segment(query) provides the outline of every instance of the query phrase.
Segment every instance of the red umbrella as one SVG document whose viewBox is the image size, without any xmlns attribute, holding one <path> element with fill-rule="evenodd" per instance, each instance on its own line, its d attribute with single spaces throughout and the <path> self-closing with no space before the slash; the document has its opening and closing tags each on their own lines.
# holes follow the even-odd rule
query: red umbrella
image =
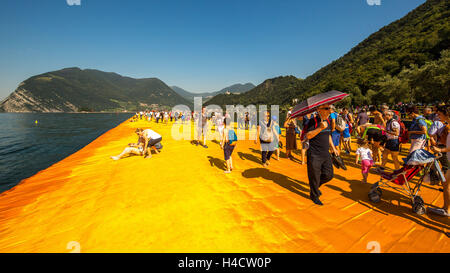
<svg viewBox="0 0 450 273">
<path fill-rule="evenodd" d="M 295 106 L 292 111 L 290 118 L 295 118 L 306 115 L 315 111 L 320 106 L 326 104 L 332 104 L 340 101 L 350 95 L 339 91 L 334 90 L 328 92 L 322 93 L 309 98 Z"/>
</svg>

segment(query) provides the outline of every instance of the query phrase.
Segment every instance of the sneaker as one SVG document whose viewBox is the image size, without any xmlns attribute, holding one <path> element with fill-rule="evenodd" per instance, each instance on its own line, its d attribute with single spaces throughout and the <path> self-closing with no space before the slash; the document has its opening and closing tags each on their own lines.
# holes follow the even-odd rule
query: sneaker
<svg viewBox="0 0 450 273">
<path fill-rule="evenodd" d="M 318 199 L 320 198 L 316 198 L 312 199 L 313 202 L 318 205 L 323 206 L 323 203 Z"/>
</svg>

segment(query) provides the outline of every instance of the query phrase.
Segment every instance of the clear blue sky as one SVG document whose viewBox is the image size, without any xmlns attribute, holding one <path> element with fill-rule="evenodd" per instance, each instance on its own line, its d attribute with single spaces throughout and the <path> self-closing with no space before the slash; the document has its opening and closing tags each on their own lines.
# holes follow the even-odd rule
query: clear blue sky
<svg viewBox="0 0 450 273">
<path fill-rule="evenodd" d="M 282 75 L 291 75 L 304 78 L 346 53 L 364 39 L 384 26 L 402 17 L 426 0 L 381 0 L 381 6 L 369 6 L 366 0 L 254 0 L 179 0 L 141 0 L 81 0 L 81 6 L 69 6 L 65 0 L 2 0 L 0 11 L 0 100 L 12 93 L 20 82 L 34 75 L 69 67 L 92 68 L 137 78 L 156 77 L 171 85 L 176 85 L 192 92 L 206 92 L 219 90 L 231 84 L 253 82 L 256 86 L 266 79 Z"/>
</svg>

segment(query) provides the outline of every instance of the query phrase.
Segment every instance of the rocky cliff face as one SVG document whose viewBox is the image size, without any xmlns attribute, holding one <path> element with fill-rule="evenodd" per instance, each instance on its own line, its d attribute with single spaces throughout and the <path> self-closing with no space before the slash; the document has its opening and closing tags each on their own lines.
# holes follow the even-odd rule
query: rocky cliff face
<svg viewBox="0 0 450 273">
<path fill-rule="evenodd" d="M 47 103 L 42 105 L 41 99 L 34 96 L 32 93 L 21 87 L 20 87 L 11 94 L 4 100 L 0 102 L 0 112 L 73 112 L 77 111 L 77 107 L 68 101 L 62 105 L 56 105 L 52 107 Z"/>
<path fill-rule="evenodd" d="M 156 78 L 136 79 L 122 76 L 115 73 L 110 73 L 90 69 L 82 70 L 78 68 L 67 68 L 60 70 L 46 73 L 32 77 L 21 83 L 13 93 L 0 103 L 0 112 L 66 112 L 89 111 L 105 111 L 109 112 L 142 110 L 153 104 L 170 107 L 179 104 L 191 106 L 191 103 L 176 93 L 162 81 Z"/>
</svg>

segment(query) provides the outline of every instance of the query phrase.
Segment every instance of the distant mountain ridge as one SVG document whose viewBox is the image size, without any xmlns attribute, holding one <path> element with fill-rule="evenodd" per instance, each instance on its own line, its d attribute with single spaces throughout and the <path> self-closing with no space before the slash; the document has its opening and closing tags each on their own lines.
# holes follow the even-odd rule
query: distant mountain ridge
<svg viewBox="0 0 450 273">
<path fill-rule="evenodd" d="M 332 90 L 340 90 L 351 94 L 350 98 L 343 102 L 355 105 L 404 102 L 416 99 L 421 102 L 447 101 L 449 96 L 449 85 L 448 76 L 450 72 L 446 63 L 447 54 L 443 51 L 450 48 L 450 0 L 428 0 L 402 18 L 380 29 L 353 48 L 346 54 L 303 80 L 291 76 L 269 79 L 251 91 L 238 95 L 228 95 L 220 94 L 209 100 L 208 104 L 224 105 L 277 104 L 286 108 L 295 104 L 295 100 L 303 100 L 315 94 Z M 419 68 L 430 62 L 440 62 L 441 67 L 437 69 L 433 68 L 439 63 L 429 64 L 426 70 L 403 71 L 411 66 Z M 417 73 L 417 77 L 404 74 L 412 74 Z M 423 82 L 430 83 L 428 89 Z"/>
<path fill-rule="evenodd" d="M 180 96 L 159 79 L 155 78 L 136 79 L 122 76 L 116 73 L 107 72 L 91 69 L 82 69 L 75 67 L 45 73 L 31 77 L 20 84 L 15 91 L 0 103 L 0 111 L 5 112 L 66 112 L 89 111 L 135 111 L 141 109 L 146 109 L 153 105 L 171 107 L 181 103 L 192 107 L 192 103 Z"/>
<path fill-rule="evenodd" d="M 171 86 L 172 89 L 180 95 L 186 99 L 193 101 L 194 97 L 201 97 L 206 101 L 214 96 L 219 94 L 223 94 L 227 92 L 234 93 L 244 93 L 254 88 L 255 86 L 254 84 L 250 83 L 242 84 L 238 83 L 222 89 L 219 91 L 212 92 L 196 93 L 191 92 L 184 90 L 184 89 L 177 86 Z"/>
</svg>

